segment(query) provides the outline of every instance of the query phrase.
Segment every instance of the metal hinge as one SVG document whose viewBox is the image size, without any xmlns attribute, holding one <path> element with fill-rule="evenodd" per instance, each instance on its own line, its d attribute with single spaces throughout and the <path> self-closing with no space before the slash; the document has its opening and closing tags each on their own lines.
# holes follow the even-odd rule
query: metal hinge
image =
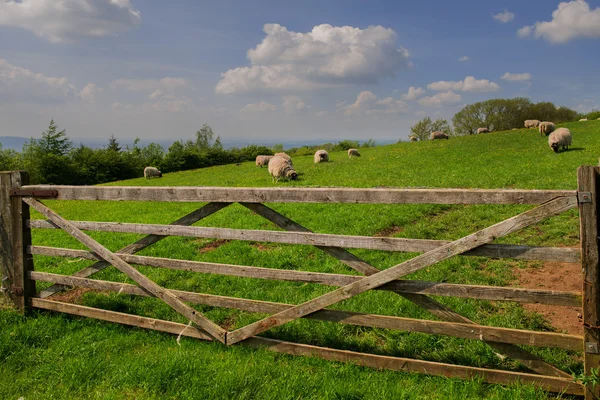
<svg viewBox="0 0 600 400">
<path fill-rule="evenodd" d="M 598 348 L 598 343 L 596 342 L 585 342 L 585 351 L 586 353 L 597 354 L 599 353 Z"/>
<path fill-rule="evenodd" d="M 13 196 L 31 197 L 42 198 L 54 198 L 58 197 L 58 190 L 44 190 L 22 189 L 10 189 L 10 195 Z"/>
<path fill-rule="evenodd" d="M 12 294 L 21 295 L 22 295 L 24 291 L 22 287 L 17 287 L 19 286 L 12 285 L 10 290 Z"/>
<path fill-rule="evenodd" d="M 578 192 L 578 202 L 581 203 L 591 203 L 592 201 L 592 197 L 591 192 Z"/>
</svg>

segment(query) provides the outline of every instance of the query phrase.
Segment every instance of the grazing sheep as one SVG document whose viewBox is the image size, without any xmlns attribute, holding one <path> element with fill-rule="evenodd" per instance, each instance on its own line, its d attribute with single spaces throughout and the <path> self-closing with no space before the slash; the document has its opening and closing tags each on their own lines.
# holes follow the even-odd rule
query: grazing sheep
<svg viewBox="0 0 600 400">
<path fill-rule="evenodd" d="M 525 126 L 525 128 L 535 128 L 539 126 L 540 122 L 539 120 L 525 120 L 524 124 Z"/>
<path fill-rule="evenodd" d="M 551 122 L 547 121 L 546 121 L 539 123 L 539 128 L 540 136 L 544 135 L 544 133 L 547 137 L 549 134 L 555 130 L 555 124 Z"/>
<path fill-rule="evenodd" d="M 579 120 L 579 122 L 588 121 L 588 119 L 587 118 L 583 118 Z"/>
<path fill-rule="evenodd" d="M 518 130 L 518 128 L 512 128 L 512 130 Z"/>
<path fill-rule="evenodd" d="M 284 152 L 280 152 L 275 154 L 274 156 L 278 156 L 287 159 L 289 161 L 290 165 L 293 165 L 291 157 L 286 153 Z"/>
<path fill-rule="evenodd" d="M 484 127 L 482 127 L 477 129 L 477 134 L 488 133 L 489 133 L 489 129 Z"/>
<path fill-rule="evenodd" d="M 410 142 L 417 142 L 418 140 L 419 139 L 415 136 L 410 136 L 409 138 Z"/>
<path fill-rule="evenodd" d="M 431 140 L 444 139 L 449 139 L 449 137 L 448 135 L 444 133 L 439 131 L 436 131 L 431 133 Z"/>
<path fill-rule="evenodd" d="M 359 152 L 355 149 L 351 148 L 352 149 L 348 149 L 348 154 L 349 158 L 353 157 L 354 156 L 360 157 L 361 156 Z"/>
<path fill-rule="evenodd" d="M 275 156 L 268 162 L 268 169 L 269 173 L 272 177 L 273 182 L 278 182 L 280 178 L 287 178 L 292 180 L 296 180 L 298 176 L 296 172 L 293 168 L 291 161 L 286 158 L 282 156 Z"/>
<path fill-rule="evenodd" d="M 598 118 L 596 119 L 600 121 L 600 118 Z"/>
<path fill-rule="evenodd" d="M 553 149 L 553 151 L 557 153 L 561 147 L 565 150 L 571 145 L 572 140 L 572 136 L 570 130 L 566 128 L 558 128 L 553 132 L 549 135 L 548 140 L 549 147 Z"/>
<path fill-rule="evenodd" d="M 149 166 L 146 166 L 144 170 L 144 177 L 147 179 L 149 179 L 153 177 L 162 177 L 162 173 L 157 168 Z"/>
<path fill-rule="evenodd" d="M 258 166 L 262 168 L 264 165 L 268 165 L 269 161 L 273 158 L 273 156 L 267 155 L 258 155 L 256 158 L 256 166 Z"/>
<path fill-rule="evenodd" d="M 314 163 L 326 162 L 330 161 L 329 160 L 328 152 L 325 150 L 317 150 L 314 155 Z"/>
</svg>

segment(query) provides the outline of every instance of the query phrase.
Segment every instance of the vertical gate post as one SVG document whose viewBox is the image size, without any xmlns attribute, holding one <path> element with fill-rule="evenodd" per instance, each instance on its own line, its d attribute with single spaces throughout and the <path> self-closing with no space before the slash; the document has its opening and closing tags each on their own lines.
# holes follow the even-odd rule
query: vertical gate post
<svg viewBox="0 0 600 400">
<path fill-rule="evenodd" d="M 590 166 L 581 166 L 578 170 L 578 187 L 580 226 L 580 235 L 582 256 L 583 290 L 583 307 L 582 311 L 584 326 L 584 370 L 586 375 L 591 375 L 591 369 L 597 370 L 600 366 L 600 286 L 598 229 L 599 203 L 597 197 L 600 192 L 599 168 Z M 594 389 L 590 383 L 586 389 L 585 399 L 600 399 L 600 384 L 597 384 Z"/>
<path fill-rule="evenodd" d="M 27 249 L 31 244 L 31 230 L 26 226 L 26 222 L 30 217 L 29 206 L 21 201 L 20 197 L 10 195 L 10 190 L 29 184 L 29 174 L 24 171 L 13 171 L 9 172 L 0 172 L 0 270 L 2 282 L 2 290 L 14 304 L 17 309 L 25 313 L 28 299 L 35 294 L 35 283 L 28 278 L 27 272 L 33 269 L 33 257 L 28 254 Z"/>
</svg>

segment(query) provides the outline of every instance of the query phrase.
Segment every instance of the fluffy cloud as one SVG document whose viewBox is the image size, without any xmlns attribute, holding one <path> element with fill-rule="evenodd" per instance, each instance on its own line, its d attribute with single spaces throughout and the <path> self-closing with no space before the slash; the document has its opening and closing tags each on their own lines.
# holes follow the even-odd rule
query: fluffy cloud
<svg viewBox="0 0 600 400">
<path fill-rule="evenodd" d="M 402 97 L 405 100 L 414 100 L 421 96 L 425 93 L 425 90 L 419 87 L 417 88 L 411 86 L 406 94 L 403 94 Z"/>
<path fill-rule="evenodd" d="M 469 92 L 491 92 L 500 90 L 500 86 L 497 84 L 486 79 L 477 80 L 472 76 L 468 76 L 462 81 L 440 81 L 431 83 L 427 86 L 430 90 L 439 91 L 453 91 L 451 90 Z"/>
<path fill-rule="evenodd" d="M 0 101 L 5 96 L 7 100 L 14 101 L 26 101 L 30 100 L 39 101 L 65 101 L 66 99 L 73 98 L 78 94 L 74 85 L 70 83 L 68 79 L 64 77 L 50 77 L 40 73 L 36 73 L 28 69 L 16 66 L 3 59 L 0 59 Z"/>
<path fill-rule="evenodd" d="M 512 73 L 506 72 L 501 78 L 501 79 L 509 81 L 523 81 L 530 80 L 532 77 L 530 73 Z"/>
<path fill-rule="evenodd" d="M 376 95 L 369 91 L 362 91 L 357 97 L 356 102 L 348 106 L 344 103 L 338 103 L 338 111 L 342 112 L 346 115 L 361 115 L 384 114 L 396 114 L 406 112 L 408 108 L 407 104 L 400 100 L 389 97 L 382 99 L 378 99 Z"/>
<path fill-rule="evenodd" d="M 464 62 L 469 60 L 469 57 L 467 56 L 463 56 L 459 58 L 458 61 L 460 62 Z"/>
<path fill-rule="evenodd" d="M 83 37 L 100 37 L 122 33 L 139 24 L 141 19 L 139 11 L 135 10 L 129 0 L 9 0 L 0 1 L 0 25 L 19 27 L 29 30 L 53 43 L 77 41 Z"/>
<path fill-rule="evenodd" d="M 244 112 L 244 111 L 249 112 L 259 112 L 274 111 L 278 108 L 275 105 L 262 101 L 259 103 L 255 103 L 249 104 L 242 108 L 241 111 Z"/>
<path fill-rule="evenodd" d="M 326 24 L 315 26 L 311 32 L 303 33 L 288 31 L 286 27 L 276 24 L 265 24 L 264 29 L 266 36 L 260 44 L 246 53 L 252 66 L 231 69 L 222 74 L 222 79 L 216 86 L 215 93 L 226 94 L 284 90 L 302 90 L 348 84 L 367 83 L 375 83 L 385 77 L 394 77 L 397 71 L 410 66 L 408 50 L 396 45 L 397 34 L 391 29 L 377 26 L 361 29 L 348 26 L 336 27 Z"/>
<path fill-rule="evenodd" d="M 417 101 L 423 106 L 430 107 L 448 105 L 455 104 L 461 101 L 461 97 L 460 94 L 455 93 L 452 91 L 448 91 L 444 92 L 440 92 L 432 96 L 425 97 Z"/>
<path fill-rule="evenodd" d="M 96 95 L 104 90 L 102 89 L 104 88 L 98 88 L 96 84 L 89 82 L 79 93 L 79 97 L 84 101 L 91 104 L 95 103 Z"/>
<path fill-rule="evenodd" d="M 294 114 L 299 113 L 307 109 L 307 105 L 299 97 L 295 96 L 284 96 L 282 106 L 286 115 L 290 115 Z"/>
<path fill-rule="evenodd" d="M 600 38 L 600 7 L 591 10 L 589 4 L 584 0 L 574 0 L 576 1 L 564 2 L 559 3 L 558 7 L 552 14 L 552 20 L 548 22 L 537 22 L 533 25 L 523 27 L 517 31 L 517 35 L 523 38 L 528 37 L 533 34 L 536 39 L 541 37 L 552 43 L 565 43 L 571 40 L 579 37 L 592 38 Z"/>
<path fill-rule="evenodd" d="M 513 20 L 515 16 L 515 14 L 506 10 L 504 12 L 493 15 L 493 18 L 497 21 L 501 22 L 502 23 L 507 23 Z"/>
</svg>

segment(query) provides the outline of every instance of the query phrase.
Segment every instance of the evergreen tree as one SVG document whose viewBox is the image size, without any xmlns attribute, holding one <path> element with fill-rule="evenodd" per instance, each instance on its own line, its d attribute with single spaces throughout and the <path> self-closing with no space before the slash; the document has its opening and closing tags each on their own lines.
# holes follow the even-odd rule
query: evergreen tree
<svg viewBox="0 0 600 400">
<path fill-rule="evenodd" d="M 114 151 L 116 152 L 120 152 L 122 149 L 120 145 L 114 135 L 113 133 L 109 139 L 109 143 L 107 149 L 108 150 Z"/>
<path fill-rule="evenodd" d="M 52 154 L 58 156 L 63 156 L 67 154 L 73 145 L 66 135 L 65 130 L 59 131 L 53 119 L 52 119 L 47 130 L 42 133 L 42 137 L 38 140 L 38 144 L 43 155 Z"/>
</svg>

